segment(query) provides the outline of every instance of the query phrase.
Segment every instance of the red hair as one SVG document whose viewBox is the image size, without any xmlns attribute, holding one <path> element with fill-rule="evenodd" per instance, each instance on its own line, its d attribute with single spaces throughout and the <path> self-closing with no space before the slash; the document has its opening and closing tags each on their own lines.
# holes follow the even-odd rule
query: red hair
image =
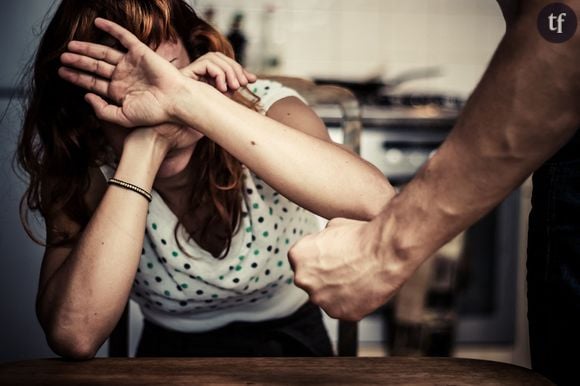
<svg viewBox="0 0 580 386">
<path fill-rule="evenodd" d="M 55 211 L 62 211 L 83 228 L 92 216 L 84 198 L 90 187 L 89 169 L 114 162 L 110 151 L 92 109 L 82 98 L 85 91 L 62 80 L 57 74 L 60 58 L 70 40 L 83 40 L 121 47 L 109 36 L 94 27 L 95 17 L 104 17 L 125 27 L 145 43 L 155 48 L 163 41 L 181 39 L 192 61 L 208 52 L 221 52 L 233 58 L 233 50 L 228 41 L 212 27 L 197 16 L 192 8 L 182 0 L 101 0 L 97 1 L 63 0 L 43 35 L 32 66 L 32 76 L 27 85 L 26 112 L 18 147 L 17 161 L 30 178 L 29 186 L 21 200 L 21 218 L 28 233 L 35 241 L 28 220 L 28 212 L 38 210 L 45 217 Z M 211 214 L 189 231 L 197 243 L 208 251 L 210 243 L 208 230 L 218 230 L 214 233 L 225 246 L 221 258 L 228 253 L 233 235 L 239 222 L 241 209 L 242 169 L 241 163 L 209 138 L 202 138 L 197 145 L 191 161 L 200 166 L 194 175 L 194 189 L 189 201 L 189 210 L 193 212 L 203 206 L 209 206 Z M 237 93 L 233 98 L 248 107 L 256 109 L 258 99 L 251 101 Z M 58 244 L 74 241 L 78 235 L 61 234 Z"/>
</svg>

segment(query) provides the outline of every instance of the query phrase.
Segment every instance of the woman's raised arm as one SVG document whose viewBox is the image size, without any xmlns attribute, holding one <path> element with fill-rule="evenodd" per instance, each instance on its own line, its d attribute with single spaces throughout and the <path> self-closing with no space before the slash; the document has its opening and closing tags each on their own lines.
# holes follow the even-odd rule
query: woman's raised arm
<svg viewBox="0 0 580 386">
<path fill-rule="evenodd" d="M 105 19 L 97 19 L 95 25 L 119 40 L 128 49 L 126 54 L 110 48 L 84 42 L 71 42 L 69 46 L 71 52 L 63 54 L 62 61 L 65 66 L 59 72 L 63 78 L 90 91 L 86 98 L 99 118 L 125 126 L 155 125 L 165 122 L 177 123 L 194 128 L 213 140 L 251 169 L 275 189 L 298 204 L 324 217 L 344 217 L 358 219 L 371 219 L 395 193 L 380 171 L 357 156 L 332 143 L 327 135 L 323 135 L 324 125 L 306 105 L 290 98 L 280 101 L 268 118 L 236 103 L 214 87 L 188 78 L 122 27 Z"/>
</svg>

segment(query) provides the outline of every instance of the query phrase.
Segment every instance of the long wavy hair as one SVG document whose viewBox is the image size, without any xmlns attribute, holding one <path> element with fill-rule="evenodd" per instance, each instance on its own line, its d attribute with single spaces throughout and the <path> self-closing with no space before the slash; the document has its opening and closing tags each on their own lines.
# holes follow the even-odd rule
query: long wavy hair
<svg viewBox="0 0 580 386">
<path fill-rule="evenodd" d="M 21 200 L 20 211 L 24 227 L 33 240 L 40 241 L 31 230 L 29 216 L 32 211 L 38 211 L 46 218 L 49 213 L 58 209 L 83 228 L 92 216 L 84 197 L 90 188 L 90 169 L 115 162 L 101 130 L 99 122 L 91 108 L 83 99 L 85 91 L 62 80 L 56 72 L 60 65 L 60 56 L 66 49 L 67 43 L 73 39 L 96 42 L 123 49 L 110 36 L 94 27 L 95 17 L 104 17 L 125 27 L 145 43 L 155 48 L 164 41 L 181 39 L 192 61 L 209 52 L 221 52 L 233 58 L 233 49 L 227 40 L 206 22 L 199 18 L 191 7 L 182 0 L 63 0 L 58 7 L 41 40 L 35 57 L 31 63 L 30 76 L 26 81 L 25 115 L 17 152 L 17 162 L 29 176 L 29 185 Z M 203 206 L 210 206 L 210 213 L 190 234 L 201 247 L 209 251 L 210 228 L 219 231 L 213 234 L 225 247 L 219 258 L 227 254 L 241 214 L 242 164 L 214 142 L 204 137 L 197 144 L 192 160 L 199 168 L 193 174 L 195 187 L 189 200 L 189 208 L 192 212 Z M 259 98 L 251 99 L 236 92 L 234 100 L 256 110 Z M 56 243 L 63 244 L 73 242 L 79 235 L 59 234 Z M 179 225 L 174 232 L 176 236 Z"/>
</svg>

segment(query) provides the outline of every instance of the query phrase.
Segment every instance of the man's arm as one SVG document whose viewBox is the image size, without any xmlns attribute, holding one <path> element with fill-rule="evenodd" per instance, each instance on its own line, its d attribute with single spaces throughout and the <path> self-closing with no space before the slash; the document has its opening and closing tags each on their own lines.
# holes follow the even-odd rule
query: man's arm
<svg viewBox="0 0 580 386">
<path fill-rule="evenodd" d="M 579 34 L 569 41 L 561 44 L 550 43 L 542 38 L 537 29 L 537 18 L 544 5 L 551 1 L 528 1 L 521 5 L 519 19 L 508 26 L 506 34 L 481 81 L 468 101 L 454 129 L 436 154 L 425 166 L 403 192 L 375 221 L 380 224 L 387 217 L 396 216 L 398 226 L 394 238 L 398 248 L 405 256 L 425 258 L 456 234 L 474 222 L 496 205 L 572 137 L 580 122 L 580 65 L 580 39 Z M 567 1 L 579 13 L 580 1 Z M 409 234 L 418 235 L 410 239 Z"/>
<path fill-rule="evenodd" d="M 386 301 L 412 274 L 420 264 L 451 238 L 473 223 L 501 201 L 545 160 L 558 150 L 575 132 L 580 122 L 578 103 L 580 97 L 580 35 L 562 44 L 549 43 L 538 33 L 537 18 L 543 7 L 552 2 L 547 0 L 534 0 L 521 3 L 515 20 L 508 24 L 506 33 L 481 81 L 468 101 L 455 127 L 437 153 L 398 196 L 390 202 L 379 216 L 369 223 L 334 223 L 319 235 L 306 238 L 295 246 L 289 255 L 296 272 L 296 283 L 309 292 L 314 300 L 333 316 L 348 319 L 359 319 Z M 580 15 L 580 0 L 563 1 Z"/>
</svg>

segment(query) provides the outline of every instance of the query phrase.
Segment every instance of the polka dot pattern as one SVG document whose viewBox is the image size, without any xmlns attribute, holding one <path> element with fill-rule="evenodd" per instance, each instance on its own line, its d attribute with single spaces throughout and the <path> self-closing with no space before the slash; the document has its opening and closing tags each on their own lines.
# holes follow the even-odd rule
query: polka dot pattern
<svg viewBox="0 0 580 386">
<path fill-rule="evenodd" d="M 319 230 L 318 222 L 312 214 L 296 205 L 275 191 L 257 176 L 244 167 L 243 175 L 244 187 L 242 191 L 242 215 L 228 255 L 220 260 L 203 250 L 180 229 L 176 234 L 186 254 L 181 251 L 174 237 L 174 229 L 177 219 L 159 195 L 154 190 L 147 221 L 146 237 L 143 247 L 141 259 L 133 287 L 132 297 L 146 310 L 153 310 L 157 313 L 185 315 L 192 318 L 197 314 L 207 314 L 263 304 L 271 304 L 284 287 L 293 287 L 293 273 L 287 259 L 288 250 L 304 235 Z M 272 82 L 259 82 L 255 83 L 256 90 L 267 110 L 280 85 Z M 281 99 L 279 92 L 277 100 Z"/>
</svg>

